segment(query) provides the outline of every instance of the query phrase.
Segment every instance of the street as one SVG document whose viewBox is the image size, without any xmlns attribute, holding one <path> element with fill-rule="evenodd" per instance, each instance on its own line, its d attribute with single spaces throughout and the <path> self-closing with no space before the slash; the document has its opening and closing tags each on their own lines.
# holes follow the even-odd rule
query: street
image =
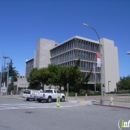
<svg viewBox="0 0 130 130">
<path fill-rule="evenodd" d="M 56 106 L 55 102 L 51 103 L 40 103 L 33 101 L 28 102 L 23 99 L 8 99 L 0 98 L 0 130 L 62 130 L 86 130 L 84 129 L 93 130 L 95 129 L 100 130 L 118 130 L 118 121 L 122 118 L 127 121 L 130 119 L 129 112 L 130 114 L 129 109 L 114 108 L 110 107 L 97 106 L 93 105 L 81 104 L 77 102 L 65 102 L 61 103 L 61 107 L 56 107 Z"/>
</svg>

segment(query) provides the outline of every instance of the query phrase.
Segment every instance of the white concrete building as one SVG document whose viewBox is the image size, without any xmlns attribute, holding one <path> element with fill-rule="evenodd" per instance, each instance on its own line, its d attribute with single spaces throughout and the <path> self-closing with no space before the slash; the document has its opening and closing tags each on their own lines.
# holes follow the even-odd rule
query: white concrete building
<svg viewBox="0 0 130 130">
<path fill-rule="evenodd" d="M 118 49 L 115 45 L 114 47 L 114 41 L 104 38 L 103 39 L 102 37 L 101 42 L 103 46 L 103 50 L 102 48 L 103 54 L 103 62 L 102 60 L 103 64 L 103 79 L 105 86 L 105 90 L 106 92 L 110 91 L 114 91 L 115 88 L 116 90 L 116 84 L 119 80 L 119 71 L 118 56 Z"/>
<path fill-rule="evenodd" d="M 50 57 L 51 59 L 50 54 L 50 49 L 54 48 L 56 45 L 55 41 L 41 38 L 37 40 L 36 52 L 35 50 L 34 55 L 34 68 L 38 68 L 47 67 L 48 65 L 49 63 L 50 65 Z"/>
<path fill-rule="evenodd" d="M 46 39 L 40 38 L 37 42 L 37 46 L 36 50 L 34 54 L 34 59 L 31 59 L 26 62 L 26 74 L 27 78 L 29 75 L 29 71 L 28 66 L 33 66 L 33 68 L 37 67 L 38 69 L 43 67 L 47 67 L 50 63 L 66 66 L 70 65 L 74 66 L 77 60 L 80 58 L 80 68 L 84 75 L 87 75 L 93 67 L 94 64 L 97 65 L 96 57 L 96 53 L 99 52 L 99 42 L 94 40 L 89 39 L 78 36 L 75 36 L 71 38 L 60 44 L 58 44 L 54 41 Z M 115 48 L 114 41 L 105 38 L 101 38 L 103 39 L 100 39 L 102 47 L 102 64 L 103 74 L 102 72 L 103 79 L 103 83 L 105 86 L 105 92 L 111 91 L 115 91 L 113 90 L 116 89 L 116 84 L 119 80 L 119 75 L 118 56 L 118 50 L 116 46 Z M 96 66 L 96 74 L 94 73 L 91 74 L 90 80 L 88 84 L 94 84 L 98 82 L 100 82 L 100 68 Z"/>
<path fill-rule="evenodd" d="M 17 82 L 14 82 L 14 85 L 17 86 L 17 89 L 24 89 L 28 88 L 29 84 L 27 81 L 27 80 L 24 75 L 19 75 L 21 74 L 17 75 Z"/>
</svg>

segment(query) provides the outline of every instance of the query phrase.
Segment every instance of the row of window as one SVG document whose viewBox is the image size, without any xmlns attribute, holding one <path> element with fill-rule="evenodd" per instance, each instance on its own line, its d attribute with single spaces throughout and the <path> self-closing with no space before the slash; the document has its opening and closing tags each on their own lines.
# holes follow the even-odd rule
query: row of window
<svg viewBox="0 0 130 130">
<path fill-rule="evenodd" d="M 84 61 L 80 61 L 79 68 L 80 69 L 82 70 L 80 71 L 91 71 L 92 69 L 93 73 L 95 72 L 99 72 L 98 73 L 100 72 L 100 68 L 98 67 L 97 67 L 96 63 L 88 62 Z M 76 61 L 72 61 L 68 62 L 60 64 L 58 65 L 67 66 L 74 66 L 76 63 Z"/>
<path fill-rule="evenodd" d="M 72 49 L 74 48 L 78 48 L 92 51 L 96 52 L 99 51 L 99 45 L 95 43 L 91 43 L 86 41 L 80 40 L 74 40 L 76 41 L 72 40 L 68 42 L 63 44 L 63 45 L 60 46 L 52 50 L 51 51 L 51 56 L 53 57 L 54 56 L 62 53 Z"/>
<path fill-rule="evenodd" d="M 91 52 L 82 51 L 78 50 L 72 50 L 74 51 L 70 51 L 65 53 L 52 58 L 51 57 L 51 62 L 55 64 L 56 64 L 64 62 L 75 59 L 79 59 L 79 58 L 83 60 L 96 61 L 96 54 Z"/>
<path fill-rule="evenodd" d="M 96 83 L 94 82 L 99 83 L 100 81 L 100 74 L 94 74 L 93 72 L 90 76 L 89 82 L 91 82 Z M 83 73 L 86 77 L 88 74 L 88 72 L 83 72 Z"/>
</svg>

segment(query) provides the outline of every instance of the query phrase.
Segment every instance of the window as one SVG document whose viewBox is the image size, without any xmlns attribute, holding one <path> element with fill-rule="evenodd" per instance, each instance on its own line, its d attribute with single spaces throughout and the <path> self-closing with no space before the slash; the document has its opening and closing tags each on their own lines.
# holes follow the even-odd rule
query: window
<svg viewBox="0 0 130 130">
<path fill-rule="evenodd" d="M 46 90 L 45 93 L 53 93 L 53 91 L 51 90 Z"/>
<path fill-rule="evenodd" d="M 30 90 L 26 90 L 25 89 L 24 94 L 30 94 L 32 92 Z"/>
<path fill-rule="evenodd" d="M 57 89 L 57 93 L 60 93 L 59 89 L 58 91 Z"/>
</svg>

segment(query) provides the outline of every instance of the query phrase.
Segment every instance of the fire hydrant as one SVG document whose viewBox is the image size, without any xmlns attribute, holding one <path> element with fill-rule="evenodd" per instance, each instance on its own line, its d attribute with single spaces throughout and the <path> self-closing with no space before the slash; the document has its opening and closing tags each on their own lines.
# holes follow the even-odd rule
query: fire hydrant
<svg viewBox="0 0 130 130">
<path fill-rule="evenodd" d="M 110 97 L 110 105 L 113 105 L 113 99 L 114 101 L 113 97 Z"/>
</svg>

